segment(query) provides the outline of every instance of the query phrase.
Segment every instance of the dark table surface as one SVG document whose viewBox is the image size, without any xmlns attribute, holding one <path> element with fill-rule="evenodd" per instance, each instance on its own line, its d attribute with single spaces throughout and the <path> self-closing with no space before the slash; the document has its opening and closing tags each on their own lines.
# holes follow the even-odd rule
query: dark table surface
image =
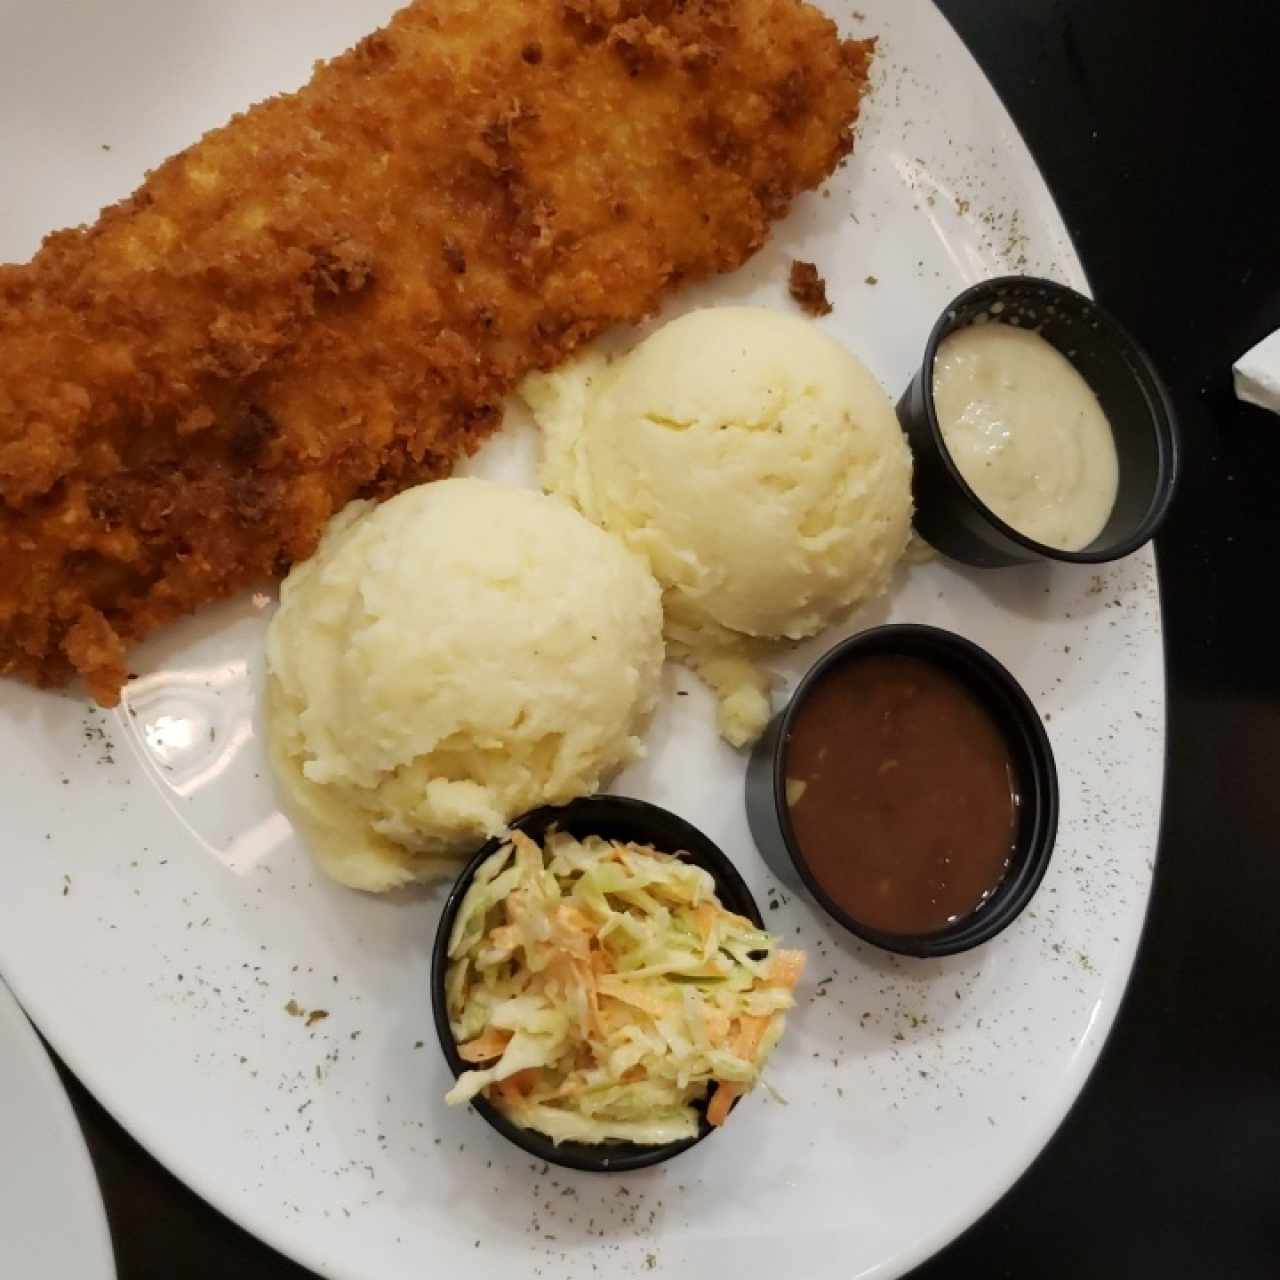
<svg viewBox="0 0 1280 1280">
<path fill-rule="evenodd" d="M 916 1275 L 919 1280 L 959 1277 L 1280 1277 L 1280 942 L 1280 649 L 1266 617 L 1280 562 L 1280 419 L 1234 402 L 1229 363 L 1280 322 L 1280 198 L 1268 186 L 1280 162 L 1280 4 L 1165 0 L 940 0 L 1006 101 L 1057 197 L 1097 293 L 1143 340 L 1170 383 L 1185 434 L 1187 461 L 1183 491 L 1158 545 L 1168 662 L 1169 750 L 1162 840 L 1150 913 L 1132 984 L 1101 1062 L 1061 1131 L 1023 1179 L 988 1216 Z M 222 1277 L 281 1280 L 309 1275 L 230 1224 L 154 1163 L 64 1071 L 102 1183 L 122 1280 Z"/>
</svg>

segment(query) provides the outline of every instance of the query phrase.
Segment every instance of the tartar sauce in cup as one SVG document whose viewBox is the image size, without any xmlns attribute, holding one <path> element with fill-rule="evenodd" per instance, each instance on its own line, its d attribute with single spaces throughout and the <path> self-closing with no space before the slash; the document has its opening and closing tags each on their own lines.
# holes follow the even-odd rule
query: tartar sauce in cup
<svg viewBox="0 0 1280 1280">
<path fill-rule="evenodd" d="M 1069 360 L 1038 333 L 1008 323 L 976 323 L 948 334 L 939 347 L 934 364 L 933 397 L 943 440 L 961 475 L 980 500 L 1000 519 L 1023 535 L 1054 549 L 1076 552 L 1090 545 L 1105 528 L 1115 503 L 1120 472 L 1112 429 L 1095 393 Z"/>
</svg>

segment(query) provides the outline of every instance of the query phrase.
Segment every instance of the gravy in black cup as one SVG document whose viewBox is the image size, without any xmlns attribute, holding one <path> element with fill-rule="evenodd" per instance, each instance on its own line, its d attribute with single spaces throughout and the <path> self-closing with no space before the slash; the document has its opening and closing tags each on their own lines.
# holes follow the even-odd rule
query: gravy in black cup
<svg viewBox="0 0 1280 1280">
<path fill-rule="evenodd" d="M 838 643 L 814 664 L 755 745 L 748 763 L 745 800 L 749 825 L 762 857 L 784 885 L 806 894 L 851 934 L 885 950 L 915 957 L 938 957 L 966 951 L 992 939 L 1016 919 L 1036 891 L 1050 862 L 1057 828 L 1058 788 L 1052 748 L 1034 705 L 1008 671 L 985 650 L 957 634 L 915 623 L 873 628 Z"/>
<path fill-rule="evenodd" d="M 1008 871 L 1016 834 L 1017 784 L 1009 743 L 989 712 L 962 681 L 932 662 L 901 654 L 870 654 L 837 664 L 816 683 L 792 722 L 786 749 L 786 798 L 793 835 L 813 877 L 842 909 L 871 928 L 893 934 L 935 932 L 971 914 L 991 896 Z"/>
</svg>

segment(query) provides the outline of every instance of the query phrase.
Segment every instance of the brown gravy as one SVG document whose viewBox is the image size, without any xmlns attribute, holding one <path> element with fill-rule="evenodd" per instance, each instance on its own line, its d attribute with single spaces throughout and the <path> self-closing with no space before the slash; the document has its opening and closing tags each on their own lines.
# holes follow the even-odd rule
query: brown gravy
<svg viewBox="0 0 1280 1280">
<path fill-rule="evenodd" d="M 793 719 L 786 751 L 787 798 L 793 835 L 813 876 L 833 900 L 858 922 L 887 933 L 931 933 L 974 911 L 1000 883 L 1007 870 L 1015 836 L 1017 785 L 1007 740 L 990 715 L 960 680 L 929 662 L 905 655 L 853 657 L 828 672 L 809 692 Z"/>
</svg>

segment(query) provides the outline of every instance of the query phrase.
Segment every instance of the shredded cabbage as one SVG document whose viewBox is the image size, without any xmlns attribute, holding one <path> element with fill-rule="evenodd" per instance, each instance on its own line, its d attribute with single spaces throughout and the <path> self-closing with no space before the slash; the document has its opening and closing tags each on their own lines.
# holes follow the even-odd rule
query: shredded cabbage
<svg viewBox="0 0 1280 1280">
<path fill-rule="evenodd" d="M 450 938 L 446 991 L 451 1027 L 462 1057 L 476 1068 L 462 1073 L 446 1100 L 454 1105 L 483 1093 L 515 1122 L 559 1141 L 665 1143 L 697 1135 L 700 1101 L 713 1125 L 723 1123 L 734 1100 L 756 1083 L 765 1057 L 779 1039 L 804 959 L 801 952 L 779 950 L 776 938 L 720 905 L 711 874 L 677 857 L 645 847 L 551 832 L 543 849 L 519 831 L 480 867 L 462 901 Z"/>
</svg>

